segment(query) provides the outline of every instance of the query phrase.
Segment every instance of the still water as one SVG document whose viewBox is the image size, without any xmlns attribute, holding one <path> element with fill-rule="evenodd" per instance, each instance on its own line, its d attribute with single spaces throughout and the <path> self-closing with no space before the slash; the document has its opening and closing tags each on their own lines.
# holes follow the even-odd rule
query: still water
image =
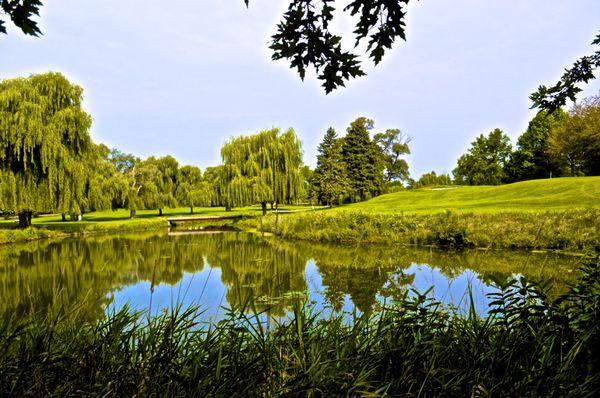
<svg viewBox="0 0 600 398">
<path fill-rule="evenodd" d="M 257 309 L 266 311 L 273 316 L 284 316 L 294 302 L 308 300 L 317 310 L 370 312 L 413 289 L 423 292 L 432 287 L 428 294 L 449 305 L 465 307 L 469 287 L 478 311 L 485 312 L 489 300 L 485 294 L 498 290 L 498 286 L 515 277 L 524 277 L 549 284 L 552 292 L 559 293 L 575 280 L 578 258 L 553 254 L 503 251 L 447 251 L 419 248 L 370 246 L 346 246 L 284 241 L 241 232 L 182 234 L 168 234 L 164 232 L 147 232 L 125 235 L 110 235 L 0 246 L 0 312 L 20 315 L 32 311 L 67 310 L 76 307 L 91 319 L 126 305 L 139 310 L 150 310 L 153 314 L 178 305 L 199 305 L 208 319 L 218 319 L 226 310 L 252 301 Z"/>
</svg>

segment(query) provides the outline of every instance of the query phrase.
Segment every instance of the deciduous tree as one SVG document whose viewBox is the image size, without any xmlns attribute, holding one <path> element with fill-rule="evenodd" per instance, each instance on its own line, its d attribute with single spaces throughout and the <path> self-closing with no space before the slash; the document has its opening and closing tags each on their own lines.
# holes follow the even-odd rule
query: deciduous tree
<svg viewBox="0 0 600 398">
<path fill-rule="evenodd" d="M 25 227 L 29 226 L 33 212 L 55 212 L 81 214 L 81 206 L 85 204 L 86 162 L 93 153 L 93 147 L 88 131 L 91 125 L 91 118 L 81 107 L 83 89 L 71 83 L 59 73 L 47 73 L 24 78 L 11 79 L 0 82 L 0 183 L 2 187 L 0 197 L 0 208 L 18 213 L 20 226 Z"/>
<path fill-rule="evenodd" d="M 184 205 L 190 208 L 190 213 L 193 214 L 194 210 L 194 206 L 211 206 L 211 195 L 209 186 L 204 180 L 200 169 L 195 166 L 184 166 L 179 169 L 179 175 L 177 180 L 176 197 L 177 201 L 180 205 Z"/>
<path fill-rule="evenodd" d="M 267 212 L 267 203 L 290 203 L 301 196 L 304 184 L 300 168 L 302 164 L 302 154 L 301 143 L 291 128 L 282 133 L 276 129 L 266 130 L 251 136 L 242 136 L 233 138 L 222 147 L 221 153 L 223 161 L 223 167 L 220 174 L 221 192 L 225 197 L 225 201 L 228 208 L 256 203 L 261 203 L 263 215 Z"/>
<path fill-rule="evenodd" d="M 600 95 L 586 99 L 572 108 L 564 121 L 553 128 L 548 139 L 548 152 L 552 161 L 560 170 L 563 175 L 571 176 L 586 175 L 600 175 Z"/>
<path fill-rule="evenodd" d="M 564 122 L 566 117 L 566 112 L 559 109 L 553 113 L 549 113 L 546 111 L 541 111 L 529 122 L 527 130 L 518 138 L 517 145 L 517 149 L 511 154 L 510 159 L 506 166 L 506 173 L 509 182 L 552 177 L 561 175 L 558 167 L 554 164 L 548 151 L 548 139 L 552 130 Z"/>
<path fill-rule="evenodd" d="M 458 159 L 457 166 L 453 171 L 454 176 L 456 183 L 470 185 L 497 185 L 503 182 L 507 178 L 504 169 L 511 153 L 510 139 L 499 129 L 494 129 L 487 137 L 482 134 L 473 142 L 467 154 L 463 155 Z"/>
<path fill-rule="evenodd" d="M 418 188 L 436 186 L 442 186 L 451 185 L 452 181 L 451 177 L 447 174 L 441 174 L 437 175 L 435 171 L 431 171 L 431 172 L 423 174 L 418 181 L 414 182 L 411 186 L 413 188 Z"/>
<path fill-rule="evenodd" d="M 385 168 L 385 178 L 388 183 L 392 181 L 399 181 L 406 182 L 409 178 L 409 167 L 407 161 L 401 157 L 410 154 L 410 147 L 409 149 L 410 138 L 404 134 L 398 129 L 389 129 L 385 131 L 387 132 L 375 134 L 374 139 L 381 151 L 383 159 L 383 163 Z"/>
</svg>

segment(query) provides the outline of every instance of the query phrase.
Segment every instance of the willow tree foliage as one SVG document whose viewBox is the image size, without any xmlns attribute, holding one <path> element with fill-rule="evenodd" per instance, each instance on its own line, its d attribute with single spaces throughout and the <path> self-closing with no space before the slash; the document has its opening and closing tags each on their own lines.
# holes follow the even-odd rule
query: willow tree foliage
<svg viewBox="0 0 600 398">
<path fill-rule="evenodd" d="M 110 152 L 109 148 L 102 144 L 92 144 L 92 150 L 85 163 L 86 177 L 84 189 L 84 194 L 85 202 L 82 210 L 87 212 L 120 207 L 124 204 L 128 187 L 127 182 L 117 171 L 114 166 L 108 159 Z"/>
<path fill-rule="evenodd" d="M 373 120 L 362 117 L 359 117 L 348 127 L 346 136 L 343 137 L 342 144 L 342 153 L 344 162 L 346 166 L 351 192 L 350 198 L 352 201 L 363 200 L 376 196 L 381 193 L 383 182 L 383 171 L 384 167 L 380 149 L 375 142 L 371 140 L 369 131 L 373 129 Z"/>
<path fill-rule="evenodd" d="M 263 214 L 266 214 L 267 203 L 291 203 L 303 194 L 304 184 L 303 177 L 300 169 L 302 165 L 302 154 L 301 143 L 291 128 L 283 133 L 276 129 L 266 130 L 252 136 L 241 136 L 233 138 L 222 147 L 221 152 L 223 162 L 219 179 L 221 191 L 227 208 L 236 207 L 257 203 L 261 203 Z"/>
<path fill-rule="evenodd" d="M 211 206 L 211 190 L 209 185 L 204 180 L 200 169 L 195 166 L 184 166 L 179 169 L 179 173 L 177 181 L 176 198 L 179 205 L 184 205 L 190 208 L 190 213 L 194 213 L 194 206 Z"/>
<path fill-rule="evenodd" d="M 343 158 L 341 141 L 333 128 L 329 128 L 318 148 L 317 164 L 312 176 L 312 187 L 318 200 L 330 206 L 334 204 L 339 204 L 348 194 L 349 184 L 346 171 L 346 165 Z"/>
<path fill-rule="evenodd" d="M 93 153 L 93 147 L 88 131 L 92 123 L 91 118 L 81 107 L 83 89 L 71 83 L 59 73 L 47 73 L 23 78 L 0 81 L 0 183 L 2 187 L 0 195 L 0 208 L 5 211 L 18 213 L 21 226 L 25 227 L 31 224 L 31 217 L 34 212 L 55 212 L 79 214 L 86 203 L 85 190 L 88 181 L 86 168 L 89 158 Z"/>
</svg>

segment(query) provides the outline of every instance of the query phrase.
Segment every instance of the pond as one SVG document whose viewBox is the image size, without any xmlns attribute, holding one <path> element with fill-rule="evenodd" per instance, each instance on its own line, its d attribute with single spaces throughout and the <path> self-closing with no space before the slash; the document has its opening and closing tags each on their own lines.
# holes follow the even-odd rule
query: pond
<svg viewBox="0 0 600 398">
<path fill-rule="evenodd" d="M 58 241 L 38 241 L 25 244 L 0 246 L 0 311 L 4 314 L 25 314 L 32 311 L 67 310 L 76 307 L 91 319 L 126 305 L 138 310 L 149 310 L 154 313 L 180 305 L 200 305 L 207 319 L 216 320 L 228 309 L 253 302 L 255 309 L 276 317 L 285 316 L 295 301 L 308 301 L 320 311 L 347 311 L 370 312 L 413 289 L 422 292 L 432 288 L 427 294 L 449 305 L 464 309 L 470 290 L 478 312 L 485 312 L 489 301 L 486 295 L 513 278 L 522 276 L 538 282 L 548 283 L 552 293 L 564 291 L 568 283 L 575 281 L 578 258 L 548 253 L 473 250 L 469 251 L 446 251 L 427 248 L 389 247 L 373 245 L 347 246 L 288 241 L 241 232 L 222 232 L 187 234 L 171 234 L 164 231 L 65 239 Z"/>
</svg>

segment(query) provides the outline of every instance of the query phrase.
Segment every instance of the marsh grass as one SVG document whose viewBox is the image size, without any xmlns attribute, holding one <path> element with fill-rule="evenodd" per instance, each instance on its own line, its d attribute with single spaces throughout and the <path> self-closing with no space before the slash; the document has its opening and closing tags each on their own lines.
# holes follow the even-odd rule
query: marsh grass
<svg viewBox="0 0 600 398">
<path fill-rule="evenodd" d="M 276 234 L 285 238 L 325 242 L 354 243 L 370 243 L 448 246 L 458 248 L 470 247 L 524 249 L 549 249 L 582 252 L 600 245 L 600 209 L 590 209 L 540 213 L 460 213 L 450 212 L 430 214 L 382 214 L 354 211 L 319 211 L 283 216 L 276 224 L 274 215 L 264 216 L 261 224 L 255 218 L 238 223 L 242 228 L 253 228 Z"/>
<path fill-rule="evenodd" d="M 229 311 L 219 323 L 204 323 L 198 307 L 178 308 L 153 316 L 125 308 L 111 312 L 97 322 L 82 322 L 76 311 L 33 314 L 27 318 L 3 317 L 0 322 L 0 396 L 349 396 L 595 396 L 600 389 L 600 259 L 596 255 L 583 266 L 581 280 L 565 295 L 552 301 L 547 298 L 545 289 L 523 280 L 511 281 L 494 294 L 488 316 L 479 316 L 471 299 L 470 310 L 460 314 L 428 297 L 426 293 L 410 292 L 372 315 L 354 315 L 349 323 L 346 313 L 323 317 L 308 305 L 295 305 L 289 318 L 264 320 L 264 314 L 255 310 L 250 300 L 243 308 Z"/>
</svg>

